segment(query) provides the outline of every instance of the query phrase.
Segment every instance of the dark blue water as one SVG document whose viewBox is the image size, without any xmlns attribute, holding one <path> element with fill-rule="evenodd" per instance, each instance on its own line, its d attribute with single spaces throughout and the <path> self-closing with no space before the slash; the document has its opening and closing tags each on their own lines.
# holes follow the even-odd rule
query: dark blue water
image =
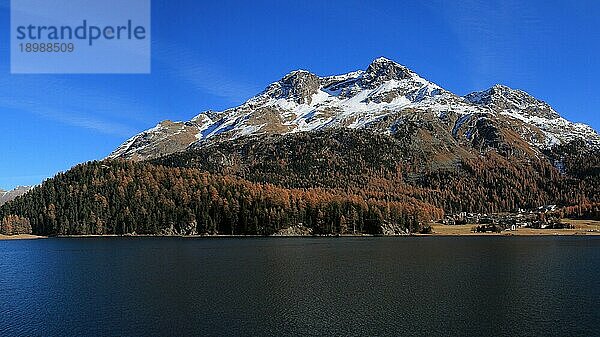
<svg viewBox="0 0 600 337">
<path fill-rule="evenodd" d="M 190 335 L 231 336 L 254 335 L 373 336 L 377 335 L 462 336 L 600 336 L 600 237 L 419 237 L 415 238 L 272 238 L 240 239 L 131 238 L 54 239 L 28 241 L 0 241 L 0 336 L 177 336 Z"/>
</svg>

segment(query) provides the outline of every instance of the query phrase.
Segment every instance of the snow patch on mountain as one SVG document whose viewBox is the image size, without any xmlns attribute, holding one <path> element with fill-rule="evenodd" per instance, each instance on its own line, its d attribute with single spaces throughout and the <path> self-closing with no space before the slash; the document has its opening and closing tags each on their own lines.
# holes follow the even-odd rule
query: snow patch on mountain
<svg viewBox="0 0 600 337">
<path fill-rule="evenodd" d="M 587 141 L 590 146 L 600 146 L 600 137 L 594 129 L 584 124 L 571 122 L 561 117 L 551 106 L 521 90 L 511 88 L 501 85 L 496 85 L 491 88 L 484 91 L 471 93 L 465 96 L 466 100 L 474 104 L 484 107 L 497 114 L 500 114 L 521 121 L 525 124 L 537 127 L 546 137 L 541 141 L 531 141 L 532 145 L 543 148 L 548 148 L 555 145 L 563 143 L 567 143 L 577 139 L 581 139 Z"/>
</svg>

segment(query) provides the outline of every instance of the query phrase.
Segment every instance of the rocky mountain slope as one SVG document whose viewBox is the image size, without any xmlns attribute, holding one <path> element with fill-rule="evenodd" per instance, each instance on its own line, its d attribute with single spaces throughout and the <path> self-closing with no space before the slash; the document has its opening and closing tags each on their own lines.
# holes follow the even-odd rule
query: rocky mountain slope
<svg viewBox="0 0 600 337">
<path fill-rule="evenodd" d="M 600 147 L 600 135 L 589 126 L 570 122 L 563 118 L 547 104 L 521 91 L 498 85 L 486 90 L 460 97 L 421 77 L 406 67 L 385 58 L 378 58 L 365 69 L 335 76 L 320 77 L 307 71 L 301 70 L 292 72 L 267 87 L 264 91 L 238 107 L 219 112 L 209 111 L 200 114 L 187 122 L 163 121 L 153 128 L 130 138 L 108 157 L 141 160 L 151 159 L 211 143 L 252 135 L 273 135 L 341 128 L 372 130 L 379 133 L 393 135 L 405 129 L 407 124 L 431 129 L 429 135 L 438 141 L 441 148 L 464 144 L 473 146 L 480 151 L 486 151 L 492 146 L 507 150 L 510 143 L 512 150 L 520 153 L 544 151 L 556 145 L 569 143 L 574 140 L 582 140 L 590 147 Z"/>
<path fill-rule="evenodd" d="M 0 205 L 2 205 L 22 195 L 23 195 L 29 191 L 34 187 L 30 186 L 19 186 L 14 189 L 10 191 L 6 191 L 0 190 Z"/>
</svg>

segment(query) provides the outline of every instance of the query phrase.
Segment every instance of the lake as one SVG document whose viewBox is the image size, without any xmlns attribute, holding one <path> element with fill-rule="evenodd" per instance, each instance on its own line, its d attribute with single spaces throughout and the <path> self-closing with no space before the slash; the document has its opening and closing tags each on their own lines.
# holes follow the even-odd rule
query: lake
<svg viewBox="0 0 600 337">
<path fill-rule="evenodd" d="M 206 335 L 211 336 L 377 336 L 600 336 L 600 237 L 409 237 L 387 238 L 112 238 L 59 238 L 17 241 L 0 241 L 0 336 L 162 336 Z"/>
</svg>

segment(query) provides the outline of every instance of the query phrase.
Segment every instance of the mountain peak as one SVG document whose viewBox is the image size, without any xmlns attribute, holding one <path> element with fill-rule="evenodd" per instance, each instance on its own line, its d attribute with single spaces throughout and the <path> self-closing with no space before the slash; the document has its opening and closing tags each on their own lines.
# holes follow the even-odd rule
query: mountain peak
<svg viewBox="0 0 600 337">
<path fill-rule="evenodd" d="M 320 77 L 306 70 L 296 70 L 287 74 L 280 80 L 270 85 L 263 94 L 270 98 L 277 99 L 288 99 L 300 104 L 310 104 L 312 99 L 312 95 L 318 92 L 320 85 Z"/>
<path fill-rule="evenodd" d="M 390 80 L 400 80 L 410 78 L 412 77 L 412 72 L 406 67 L 384 57 L 379 57 L 370 64 L 363 75 L 363 81 L 372 85 L 377 85 Z"/>
<path fill-rule="evenodd" d="M 379 63 L 388 64 L 386 63 L 398 64 L 398 63 L 388 58 L 382 56 L 375 59 L 370 63 L 372 64 Z"/>
<path fill-rule="evenodd" d="M 491 108 L 498 109 L 505 112 L 520 115 L 527 117 L 537 117 L 547 119 L 555 119 L 560 118 L 560 115 L 550 107 L 547 103 L 532 96 L 523 90 L 511 88 L 505 85 L 497 84 L 486 90 L 472 93 L 465 96 L 466 100 L 474 104 Z"/>
<path fill-rule="evenodd" d="M 320 78 L 316 75 L 306 70 L 299 69 L 291 72 L 284 76 L 279 82 L 285 84 L 293 84 L 295 83 L 304 81 L 308 79 L 316 79 Z"/>
<path fill-rule="evenodd" d="M 513 89 L 506 85 L 502 84 L 495 84 L 488 90 L 506 91 L 516 90 L 517 89 Z"/>
<path fill-rule="evenodd" d="M 524 98 L 529 98 L 537 100 L 531 95 L 524 91 L 519 89 L 515 89 L 503 84 L 494 84 L 493 86 L 485 90 L 472 93 L 475 94 L 482 94 L 485 96 L 500 98 L 501 97 L 506 97 L 518 95 Z"/>
</svg>

